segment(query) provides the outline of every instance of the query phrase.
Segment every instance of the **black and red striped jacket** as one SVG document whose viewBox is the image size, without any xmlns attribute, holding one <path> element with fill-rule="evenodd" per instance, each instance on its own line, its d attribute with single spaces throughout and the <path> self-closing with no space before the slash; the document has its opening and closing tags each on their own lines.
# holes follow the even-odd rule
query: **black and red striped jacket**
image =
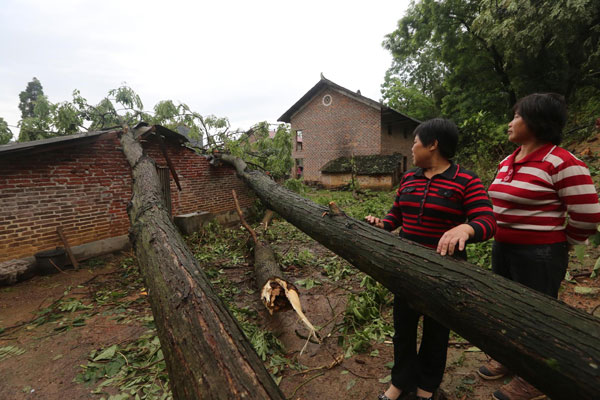
<svg viewBox="0 0 600 400">
<path fill-rule="evenodd" d="M 490 201 L 481 181 L 475 174 L 454 163 L 447 170 L 428 179 L 424 176 L 423 169 L 419 168 L 408 171 L 403 177 L 397 192 L 393 206 L 383 220 L 385 229 L 390 231 L 402 225 L 400 236 L 432 248 L 436 248 L 439 240 L 446 231 L 460 224 L 467 223 L 474 228 L 475 234 L 468 243 L 484 241 L 494 236 L 496 229 L 496 223 Z"/>
</svg>

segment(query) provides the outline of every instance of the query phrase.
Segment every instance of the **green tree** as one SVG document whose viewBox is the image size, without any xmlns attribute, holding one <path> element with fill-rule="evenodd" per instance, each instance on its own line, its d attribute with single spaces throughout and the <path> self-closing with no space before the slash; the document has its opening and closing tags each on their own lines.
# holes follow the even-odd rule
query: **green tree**
<svg viewBox="0 0 600 400">
<path fill-rule="evenodd" d="M 292 143 L 290 129 L 285 125 L 279 125 L 273 137 L 269 137 L 269 125 L 265 122 L 257 124 L 252 130 L 252 135 L 247 135 L 230 129 L 230 124 L 227 118 L 212 115 L 204 116 L 192 110 L 188 105 L 183 103 L 177 104 L 170 100 L 159 101 L 154 107 L 152 113 L 143 111 L 143 104 L 138 94 L 128 86 L 123 86 L 109 91 L 107 96 L 96 105 L 90 105 L 77 89 L 73 91 L 73 100 L 54 104 L 50 103 L 45 96 L 38 96 L 34 103 L 33 113 L 20 121 L 19 141 L 36 140 L 58 135 L 66 135 L 81 131 L 108 129 L 125 125 L 133 126 L 142 121 L 152 124 L 159 124 L 184 134 L 196 141 L 203 150 L 225 149 L 268 171 L 277 179 L 286 177 L 292 168 L 293 162 L 291 157 Z"/>
<path fill-rule="evenodd" d="M 461 129 L 461 151 L 477 151 L 490 157 L 505 150 L 499 147 L 498 134 L 504 131 L 517 99 L 530 93 L 552 91 L 564 94 L 571 109 L 570 125 L 591 126 L 592 110 L 597 109 L 600 92 L 600 3 L 596 0 L 559 0 L 553 1 L 531 0 L 421 0 L 412 3 L 395 31 L 386 36 L 383 46 L 393 54 L 393 61 L 382 86 L 383 100 L 393 107 L 427 117 L 434 116 L 434 110 L 455 120 Z M 489 148 L 465 148 L 477 143 L 483 145 L 488 144 Z"/>
<path fill-rule="evenodd" d="M 189 106 L 183 103 L 177 105 L 170 100 L 161 101 L 155 105 L 153 113 L 145 112 L 142 100 L 134 90 L 124 85 L 118 88 L 110 90 L 107 96 L 95 105 L 90 105 L 77 89 L 73 91 L 73 100 L 53 104 L 43 95 L 38 96 L 32 103 L 34 107 L 32 113 L 19 122 L 20 130 L 19 141 L 26 141 L 42 139 L 54 136 L 66 135 L 78 132 L 108 129 L 124 125 L 134 125 L 142 121 L 153 124 L 159 124 L 164 125 L 174 130 L 180 130 L 198 143 L 206 141 L 202 147 L 212 148 L 223 147 L 226 141 L 239 133 L 235 131 L 231 131 L 229 122 L 227 118 L 212 115 L 204 116 L 191 110 Z"/>
<path fill-rule="evenodd" d="M 5 118 L 0 117 L 0 145 L 8 143 L 12 138 L 12 132 L 9 127 L 7 122 L 3 119 Z"/>
<path fill-rule="evenodd" d="M 28 116 L 21 119 L 18 124 L 20 129 L 18 141 L 23 142 L 47 138 L 56 135 L 51 131 L 52 127 L 52 117 L 56 107 L 48 101 L 47 97 L 43 95 L 39 95 L 36 100 L 32 102 L 33 108 L 30 115 L 28 111 Z"/>
<path fill-rule="evenodd" d="M 534 91 L 550 91 L 562 93 L 569 102 L 578 88 L 600 84 L 600 3 L 595 0 L 515 1 L 484 1 L 480 12 L 473 21 L 473 31 L 485 41 L 487 46 L 495 46 L 502 55 L 506 63 L 513 87 L 519 97 Z"/>
<path fill-rule="evenodd" d="M 487 112 L 498 121 L 505 121 L 517 98 L 535 91 L 554 91 L 564 94 L 570 103 L 579 88 L 600 86 L 600 2 L 593 0 L 519 1 L 507 0 L 422 0 L 411 4 L 406 14 L 398 23 L 398 28 L 387 36 L 383 44 L 392 53 L 394 60 L 384 84 L 384 99 L 391 104 L 397 92 L 389 89 L 399 85 L 408 88 L 416 88 L 431 99 L 443 114 L 462 122 L 480 111 Z"/>
<path fill-rule="evenodd" d="M 247 162 L 269 172 L 273 178 L 277 180 L 286 178 L 289 175 L 293 165 L 293 161 L 291 156 L 292 150 L 292 134 L 288 126 L 284 124 L 278 125 L 272 138 L 270 136 L 270 125 L 266 122 L 262 122 L 257 124 L 247 132 L 243 134 L 237 139 L 227 141 L 226 148 L 233 154 L 243 159 Z"/>
<path fill-rule="evenodd" d="M 218 117 L 213 115 L 203 116 L 196 112 L 192 111 L 188 105 L 183 103 L 176 105 L 170 100 L 165 100 L 156 104 L 154 108 L 154 116 L 150 122 L 160 124 L 176 131 L 181 126 L 188 128 L 187 136 L 196 141 L 204 146 L 212 148 L 222 147 L 228 141 L 240 132 L 231 131 L 229 120 L 224 117 Z"/>
<path fill-rule="evenodd" d="M 423 0 L 412 4 L 405 16 L 398 23 L 398 29 L 387 36 L 383 44 L 393 55 L 393 63 L 386 77 L 385 87 L 393 87 L 399 84 L 408 88 L 414 87 L 430 98 L 443 115 L 450 116 L 459 121 L 466 119 L 474 113 L 484 110 L 503 117 L 516 98 L 509 79 L 506 75 L 504 59 L 495 47 L 487 45 L 472 29 L 473 21 L 479 13 L 484 1 L 464 0 Z M 383 98 L 388 102 L 394 102 L 394 97 Z M 383 93 L 394 94 L 395 92 L 389 89 Z"/>
<path fill-rule="evenodd" d="M 27 85 L 24 91 L 20 92 L 19 97 L 20 101 L 19 104 L 19 108 L 21 111 L 21 118 L 23 119 L 35 116 L 34 113 L 35 104 L 38 98 L 44 95 L 43 88 L 40 81 L 35 77 Z"/>
<path fill-rule="evenodd" d="M 387 105 L 394 109 L 402 112 L 416 119 L 423 120 L 433 118 L 440 115 L 440 111 L 432 97 L 428 96 L 415 86 L 405 86 L 398 77 L 386 78 L 384 85 L 382 85 L 382 95 L 387 101 Z"/>
</svg>

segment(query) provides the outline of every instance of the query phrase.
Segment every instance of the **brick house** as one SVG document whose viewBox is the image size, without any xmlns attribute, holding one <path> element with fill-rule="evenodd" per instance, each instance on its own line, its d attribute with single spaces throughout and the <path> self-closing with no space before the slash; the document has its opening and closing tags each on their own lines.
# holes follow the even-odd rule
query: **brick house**
<svg viewBox="0 0 600 400">
<path fill-rule="evenodd" d="M 278 121 L 289 123 L 295 134 L 292 153 L 296 165 L 291 173 L 297 178 L 299 170 L 302 166 L 302 175 L 307 183 L 327 184 L 323 176 L 322 167 L 330 161 L 343 157 L 378 155 L 388 156 L 398 153 L 401 160 L 395 175 L 400 175 L 407 169 L 413 141 L 412 132 L 420 122 L 367 97 L 361 95 L 360 91 L 354 92 L 334 83 L 321 75 L 319 82 L 314 86 L 280 117 Z"/>
<path fill-rule="evenodd" d="M 129 222 L 126 207 L 132 195 L 131 169 L 122 151 L 119 139 L 120 131 L 101 131 L 84 133 L 31 142 L 0 145 L 0 262 L 31 256 L 37 252 L 63 245 L 57 233 L 57 227 L 61 226 L 69 243 L 76 250 L 100 253 L 113 250 L 121 244 L 126 244 Z M 160 126 L 154 126 L 143 135 L 143 149 L 155 160 L 163 185 L 163 191 L 170 191 L 170 207 L 174 216 L 202 211 L 226 218 L 236 214 L 230 190 L 237 190 L 242 207 L 249 207 L 254 200 L 245 185 L 236 175 L 234 169 L 228 166 L 212 167 L 205 158 L 183 144 L 188 141 L 184 136 Z M 165 152 L 171 161 L 177 175 L 181 190 L 177 186 L 168 168 Z"/>
</svg>

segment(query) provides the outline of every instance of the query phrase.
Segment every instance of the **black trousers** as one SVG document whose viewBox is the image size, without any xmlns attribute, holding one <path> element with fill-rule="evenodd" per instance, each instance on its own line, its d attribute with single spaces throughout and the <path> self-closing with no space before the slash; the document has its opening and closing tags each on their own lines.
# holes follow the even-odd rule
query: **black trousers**
<svg viewBox="0 0 600 400">
<path fill-rule="evenodd" d="M 394 308 L 393 315 L 395 332 L 393 337 L 394 351 L 394 365 L 391 373 L 393 385 L 405 392 L 413 391 L 418 387 L 427 391 L 432 392 L 439 387 L 442 380 L 445 368 L 447 353 L 447 346 L 449 334 L 449 329 L 424 314 L 423 327 L 423 334 L 420 346 L 417 353 L 417 326 L 421 314 L 411 308 L 401 297 L 396 295 L 394 299 Z"/>
<path fill-rule="evenodd" d="M 492 250 L 492 268 L 493 272 L 509 279 L 520 283 L 539 292 L 544 293 L 557 299 L 560 285 L 565 275 L 568 264 L 568 244 L 564 242 L 541 245 L 525 245 L 494 242 Z"/>
</svg>

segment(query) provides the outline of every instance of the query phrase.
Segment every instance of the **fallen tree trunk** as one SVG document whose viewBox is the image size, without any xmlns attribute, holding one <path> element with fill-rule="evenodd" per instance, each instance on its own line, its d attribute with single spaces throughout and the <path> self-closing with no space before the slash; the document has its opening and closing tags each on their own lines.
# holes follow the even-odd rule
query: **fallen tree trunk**
<svg viewBox="0 0 600 400">
<path fill-rule="evenodd" d="M 600 392 L 600 320 L 556 300 L 468 263 L 439 255 L 429 249 L 401 239 L 368 224 L 328 210 L 280 186 L 261 173 L 248 170 L 243 160 L 227 155 L 222 155 L 223 160 L 235 166 L 239 175 L 256 193 L 264 204 L 304 232 L 339 255 L 398 295 L 404 297 L 412 307 L 432 317 L 458 333 L 543 391 L 554 399 L 597 399 Z"/>
<path fill-rule="evenodd" d="M 121 141 L 125 155 L 132 168 L 133 178 L 133 196 L 127 210 L 131 221 L 130 237 L 149 293 L 149 297 L 170 380 L 170 387 L 176 399 L 285 399 L 282 394 L 232 316 L 212 288 L 208 280 L 171 221 L 163 203 L 159 181 L 154 161 L 145 155 L 134 131 L 124 130 Z"/>
<path fill-rule="evenodd" d="M 298 289 L 286 279 L 277 262 L 273 251 L 267 242 L 262 242 L 258 237 L 256 233 L 245 220 L 237 198 L 235 190 L 232 190 L 232 194 L 238 215 L 242 224 L 252 237 L 254 244 L 254 266 L 256 286 L 259 290 L 261 300 L 271 315 L 276 311 L 293 309 L 309 330 L 309 339 L 312 335 L 320 342 L 315 329 L 303 312 L 300 301 Z"/>
</svg>

